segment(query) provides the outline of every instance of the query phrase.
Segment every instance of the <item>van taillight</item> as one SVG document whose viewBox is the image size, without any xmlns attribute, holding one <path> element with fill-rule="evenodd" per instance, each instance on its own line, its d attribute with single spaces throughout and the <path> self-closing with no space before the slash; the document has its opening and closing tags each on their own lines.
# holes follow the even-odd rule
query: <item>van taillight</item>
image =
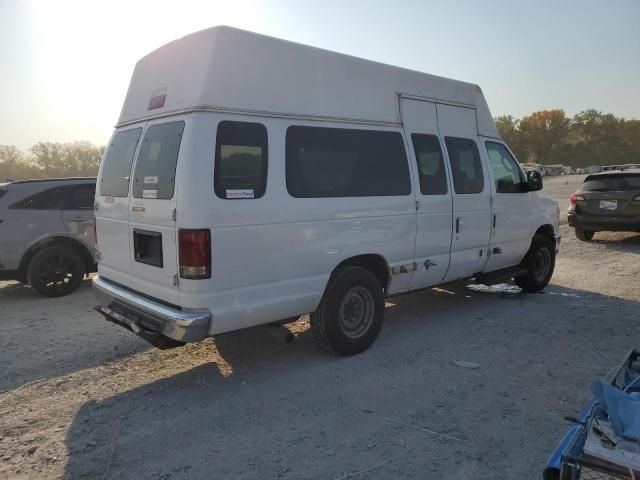
<svg viewBox="0 0 640 480">
<path fill-rule="evenodd" d="M 211 274 L 211 237 L 209 229 L 179 229 L 179 261 L 180 277 L 188 279 L 203 279 L 210 278 Z"/>
</svg>

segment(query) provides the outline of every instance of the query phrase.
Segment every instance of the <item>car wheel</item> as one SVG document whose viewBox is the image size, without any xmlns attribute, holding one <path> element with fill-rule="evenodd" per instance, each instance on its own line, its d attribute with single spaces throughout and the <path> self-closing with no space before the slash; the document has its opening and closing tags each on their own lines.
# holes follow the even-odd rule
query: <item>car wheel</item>
<svg viewBox="0 0 640 480">
<path fill-rule="evenodd" d="M 575 234 L 578 239 L 582 241 L 591 241 L 593 237 L 595 232 L 594 231 L 584 230 L 579 228 L 575 228 Z"/>
<path fill-rule="evenodd" d="M 376 276 L 368 270 L 360 267 L 347 267 L 339 271 L 330 281 L 318 309 L 310 315 L 313 330 L 321 346 L 326 349 L 331 349 L 342 355 L 354 355 L 362 352 L 370 347 L 376 339 L 381 329 L 384 315 L 384 296 L 382 287 Z"/>
<path fill-rule="evenodd" d="M 27 274 L 28 283 L 39 292 L 48 297 L 58 297 L 70 294 L 80 285 L 86 270 L 86 265 L 81 255 L 72 248 L 64 246 L 51 246 L 41 250 L 34 255 L 29 264 Z"/>
<path fill-rule="evenodd" d="M 527 254 L 521 264 L 527 271 L 527 273 L 514 279 L 516 284 L 525 291 L 533 293 L 540 291 L 546 287 L 552 277 L 555 265 L 555 249 L 553 241 L 545 235 L 540 234 L 536 234 L 533 238 L 531 246 Z"/>
</svg>

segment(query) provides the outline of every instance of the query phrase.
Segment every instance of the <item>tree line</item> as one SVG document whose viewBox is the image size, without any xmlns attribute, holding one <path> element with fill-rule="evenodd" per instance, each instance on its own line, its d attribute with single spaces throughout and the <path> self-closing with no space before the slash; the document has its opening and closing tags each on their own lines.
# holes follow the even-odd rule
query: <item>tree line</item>
<svg viewBox="0 0 640 480">
<path fill-rule="evenodd" d="M 89 142 L 79 142 L 65 143 L 39 142 L 34 145 L 25 153 L 12 145 L 0 145 L 0 182 L 7 180 L 14 180 L 87 176 L 96 176 L 105 146 L 98 147 Z"/>
<path fill-rule="evenodd" d="M 640 163 L 640 120 L 626 120 L 609 113 L 605 114 L 594 109 L 585 110 L 569 118 L 562 109 L 554 109 L 535 112 L 519 120 L 509 115 L 495 118 L 496 125 L 502 137 L 513 151 L 521 163 L 556 164 L 563 164 L 574 168 L 631 163 Z"/>
<path fill-rule="evenodd" d="M 591 109 L 581 112 L 569 118 L 561 108 L 535 112 L 520 119 L 508 115 L 495 118 L 496 125 L 502 137 L 512 149 L 521 163 L 562 164 L 576 168 L 594 165 L 606 165 L 630 163 L 640 163 L 640 120 L 629 120 Z M 105 146 L 96 146 L 89 142 L 56 143 L 48 142 L 38 142 L 25 153 L 11 145 L 0 145 L 0 182 L 9 179 L 18 180 L 22 179 L 81 176 L 96 176 Z"/>
</svg>

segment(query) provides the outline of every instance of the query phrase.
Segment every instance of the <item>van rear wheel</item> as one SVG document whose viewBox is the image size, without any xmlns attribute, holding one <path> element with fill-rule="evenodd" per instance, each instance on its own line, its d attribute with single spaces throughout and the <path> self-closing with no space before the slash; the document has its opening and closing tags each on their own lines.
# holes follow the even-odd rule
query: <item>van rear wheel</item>
<svg viewBox="0 0 640 480">
<path fill-rule="evenodd" d="M 315 334 L 321 346 L 325 349 L 331 349 L 342 355 L 354 355 L 362 352 L 370 347 L 376 339 L 381 329 L 384 315 L 384 296 L 382 287 L 376 276 L 368 270 L 360 267 L 347 267 L 338 271 L 330 281 L 322 300 L 317 310 L 311 314 L 311 323 Z"/>
<path fill-rule="evenodd" d="M 81 255 L 75 250 L 66 246 L 52 246 L 43 249 L 36 253 L 29 263 L 27 274 L 28 283 L 40 293 L 48 297 L 59 297 L 72 293 L 81 283 L 86 271 L 86 265 Z"/>
</svg>

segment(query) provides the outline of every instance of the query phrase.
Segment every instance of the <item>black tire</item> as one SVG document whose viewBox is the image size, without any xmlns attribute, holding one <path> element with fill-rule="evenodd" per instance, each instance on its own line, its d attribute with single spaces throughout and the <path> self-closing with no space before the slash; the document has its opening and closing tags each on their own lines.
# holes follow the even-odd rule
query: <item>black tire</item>
<svg viewBox="0 0 640 480">
<path fill-rule="evenodd" d="M 578 239 L 582 241 L 591 241 L 593 237 L 595 232 L 594 231 L 584 230 L 579 228 L 575 228 L 575 234 Z"/>
<path fill-rule="evenodd" d="M 318 309 L 310 315 L 312 327 L 320 345 L 327 350 L 331 349 L 344 356 L 354 355 L 363 352 L 371 346 L 378 336 L 382 326 L 384 315 L 384 296 L 383 289 L 377 277 L 369 270 L 359 267 L 345 267 L 337 272 L 330 281 Z"/>
<path fill-rule="evenodd" d="M 59 297 L 67 295 L 76 290 L 81 283 L 86 271 L 86 264 L 81 254 L 72 248 L 65 246 L 50 246 L 37 252 L 30 261 L 27 270 L 27 279 L 29 284 L 41 294 L 48 297 Z"/>
<path fill-rule="evenodd" d="M 527 273 L 514 279 L 515 283 L 526 292 L 534 293 L 543 290 L 548 284 L 553 274 L 555 263 L 555 248 L 554 243 L 548 236 L 541 234 L 536 234 L 533 238 L 529 251 L 520 265 L 527 269 Z"/>
</svg>

